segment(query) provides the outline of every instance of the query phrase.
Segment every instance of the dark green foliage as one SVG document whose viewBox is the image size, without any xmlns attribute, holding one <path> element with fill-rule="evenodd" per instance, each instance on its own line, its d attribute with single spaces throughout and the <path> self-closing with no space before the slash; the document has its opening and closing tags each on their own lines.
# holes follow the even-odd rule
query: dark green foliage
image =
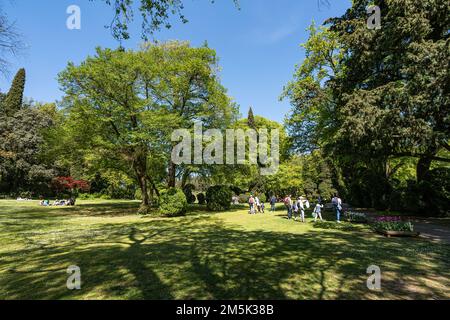
<svg viewBox="0 0 450 320">
<path fill-rule="evenodd" d="M 420 184 L 421 193 L 424 197 L 424 201 L 427 205 L 425 214 L 434 216 L 437 215 L 450 215 L 450 168 L 446 168 L 437 168 L 430 171 L 425 178 Z"/>
<path fill-rule="evenodd" d="M 206 204 L 206 197 L 204 193 L 199 193 L 197 196 L 198 204 L 202 205 Z"/>
<path fill-rule="evenodd" d="M 52 126 L 53 121 L 46 108 L 25 105 L 10 116 L 4 113 L 0 113 L 0 181 L 1 193 L 16 195 L 22 191 L 34 191 L 36 196 L 49 193 L 48 184 L 55 175 L 55 169 L 51 163 L 46 163 L 43 147 L 45 142 L 44 140 L 43 131 Z"/>
<path fill-rule="evenodd" d="M 245 191 L 240 188 L 241 187 L 235 186 L 230 186 L 230 188 L 235 195 L 239 195 Z"/>
<path fill-rule="evenodd" d="M 450 163 L 449 153 L 450 145 L 448 107 L 450 99 L 448 92 L 449 74 L 448 32 L 450 25 L 448 0 L 428 0 L 419 2 L 412 0 L 395 0 L 387 1 L 355 0 L 343 16 L 328 20 L 325 27 L 317 28 L 313 24 L 308 42 L 303 45 L 306 51 L 306 57 L 295 73 L 294 80 L 286 88 L 284 96 L 290 98 L 293 108 L 287 119 L 287 126 L 296 149 L 303 152 L 320 148 L 331 161 L 333 184 L 352 205 L 384 209 L 390 207 L 403 208 L 426 214 L 426 208 L 442 212 L 438 193 L 433 191 L 428 181 L 430 169 Z M 414 159 L 416 168 L 415 181 L 405 186 L 409 176 L 398 183 L 393 176 L 403 165 L 398 163 L 391 167 L 392 162 L 405 158 Z M 366 24 L 368 16 L 366 9 L 370 5 L 379 5 L 382 13 L 382 30 L 369 30 Z"/>
<path fill-rule="evenodd" d="M 185 194 L 188 204 L 191 204 L 195 203 L 196 199 L 195 195 L 193 193 L 194 189 L 195 191 L 195 186 L 192 184 L 188 184 L 183 187 L 183 193 Z"/>
<path fill-rule="evenodd" d="M 171 217 L 183 215 L 186 213 L 188 204 L 186 197 L 182 190 L 176 188 L 172 188 L 163 192 L 160 198 L 160 203 L 159 214 L 163 216 L 167 216 Z"/>
<path fill-rule="evenodd" d="M 248 117 L 247 121 L 248 127 L 254 129 L 256 128 L 256 124 L 253 111 L 251 107 L 250 108 L 248 113 Z"/>
<path fill-rule="evenodd" d="M 25 85 L 26 75 L 25 69 L 21 68 L 17 73 L 14 78 L 10 89 L 8 93 L 2 103 L 0 110 L 10 116 L 12 115 L 20 109 L 21 109 L 23 102 L 23 98 Z"/>
<path fill-rule="evenodd" d="M 207 206 L 209 210 L 214 211 L 225 211 L 231 209 L 231 202 L 233 194 L 231 190 L 228 186 L 224 186 L 218 185 L 220 186 L 215 186 L 208 188 L 206 195 Z"/>
</svg>

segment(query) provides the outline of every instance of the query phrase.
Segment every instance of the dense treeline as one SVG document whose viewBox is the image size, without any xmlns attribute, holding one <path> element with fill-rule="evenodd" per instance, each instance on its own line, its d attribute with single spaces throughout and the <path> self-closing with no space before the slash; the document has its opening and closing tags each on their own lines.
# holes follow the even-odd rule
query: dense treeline
<svg viewBox="0 0 450 320">
<path fill-rule="evenodd" d="M 449 80 L 449 2 L 444 0 L 410 1 L 374 1 L 358 0 L 342 17 L 330 19 L 324 27 L 311 26 L 309 40 L 304 46 L 307 56 L 296 72 L 294 80 L 287 86 L 284 95 L 290 99 L 294 107 L 289 117 L 287 124 L 297 150 L 322 149 L 334 165 L 336 186 L 351 203 L 362 206 L 420 211 L 432 214 L 449 211 L 449 93 L 448 88 Z M 369 4 L 379 5 L 382 13 L 382 28 L 378 30 L 369 30 L 366 25 L 367 16 L 366 9 Z"/>
<path fill-rule="evenodd" d="M 153 205 L 184 212 L 188 203 L 215 198 L 220 194 L 228 195 L 223 186 L 228 186 L 237 196 L 255 192 L 266 198 L 274 194 L 280 197 L 290 194 L 329 199 L 336 191 L 351 205 L 432 214 L 448 214 L 450 197 L 449 94 L 448 90 L 449 78 L 449 2 L 442 0 L 427 0 L 420 3 L 410 0 L 375 1 L 383 13 L 381 30 L 368 30 L 366 8 L 373 1 L 357 0 L 342 17 L 330 19 L 322 26 L 311 25 L 309 40 L 303 44 L 307 56 L 296 69 L 293 80 L 285 87 L 282 97 L 291 100 L 292 108 L 284 125 L 255 115 L 252 108 L 244 119 L 220 82 L 217 53 L 206 45 L 195 49 L 185 42 L 174 41 L 158 44 L 145 43 L 139 50 L 99 49 L 79 65 L 71 63 L 59 74 L 59 81 L 65 96 L 58 106 L 24 101 L 25 69 L 18 72 L 8 93 L 0 95 L 0 194 L 14 196 L 25 194 L 49 196 L 63 192 L 57 181 L 79 181 L 67 190 L 87 193 L 95 197 L 142 199 L 142 214 Z M 176 165 L 171 159 L 173 130 L 179 128 L 193 129 L 195 123 L 201 123 L 204 129 L 280 129 L 280 168 L 274 176 L 261 175 L 262 165 Z"/>
</svg>

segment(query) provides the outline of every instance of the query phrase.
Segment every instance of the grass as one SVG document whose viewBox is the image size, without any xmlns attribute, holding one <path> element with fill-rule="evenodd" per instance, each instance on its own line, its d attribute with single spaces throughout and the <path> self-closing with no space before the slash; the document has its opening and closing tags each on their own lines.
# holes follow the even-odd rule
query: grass
<svg viewBox="0 0 450 320">
<path fill-rule="evenodd" d="M 75 207 L 42 208 L 35 202 L 0 201 L 0 299 L 450 299 L 450 245 L 434 243 L 422 239 L 396 238 L 388 239 L 373 233 L 364 225 L 337 224 L 333 222 L 315 224 L 309 219 L 307 224 L 287 220 L 282 210 L 274 214 L 248 215 L 247 209 L 238 207 L 226 213 L 211 214 L 197 208 L 186 217 L 168 219 L 136 216 L 139 203 L 128 201 L 82 201 Z M 368 265 L 378 265 L 382 272 L 382 291 L 369 291 L 366 286 Z M 71 264 L 81 267 L 82 290 L 69 291 L 66 287 L 67 269 Z"/>
</svg>

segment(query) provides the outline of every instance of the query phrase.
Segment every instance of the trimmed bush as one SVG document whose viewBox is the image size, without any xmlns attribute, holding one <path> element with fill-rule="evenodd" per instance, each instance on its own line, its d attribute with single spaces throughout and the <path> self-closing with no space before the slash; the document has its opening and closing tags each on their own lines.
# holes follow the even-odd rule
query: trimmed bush
<svg viewBox="0 0 450 320">
<path fill-rule="evenodd" d="M 189 205 L 195 203 L 196 199 L 195 195 L 191 192 L 194 190 L 195 190 L 195 186 L 191 184 L 187 184 L 187 185 L 183 187 L 183 192 L 185 195 L 186 199 Z"/>
<path fill-rule="evenodd" d="M 182 190 L 173 188 L 167 190 L 162 193 L 160 198 L 160 202 L 159 215 L 171 217 L 184 215 L 186 213 L 188 204 L 186 197 Z"/>
<path fill-rule="evenodd" d="M 200 192 L 197 196 L 198 203 L 201 205 L 207 204 L 206 203 L 206 198 L 205 194 L 201 193 Z"/>
<path fill-rule="evenodd" d="M 231 204 L 233 193 L 228 186 L 222 186 L 218 186 L 209 187 L 206 194 L 207 208 L 212 211 L 225 211 L 231 209 Z"/>
</svg>

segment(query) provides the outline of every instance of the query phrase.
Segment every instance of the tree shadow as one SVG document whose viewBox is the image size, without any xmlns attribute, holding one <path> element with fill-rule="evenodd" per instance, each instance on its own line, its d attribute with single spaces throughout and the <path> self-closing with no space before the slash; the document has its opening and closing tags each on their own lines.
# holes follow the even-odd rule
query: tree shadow
<svg viewBox="0 0 450 320">
<path fill-rule="evenodd" d="M 0 270 L 0 299 L 77 299 L 81 298 L 138 299 L 324 299 L 407 298 L 425 299 L 430 298 L 449 298 L 449 246 L 429 243 L 423 240 L 387 239 L 369 234 L 353 233 L 343 229 L 315 229 L 302 234 L 259 230 L 253 231 L 244 231 L 225 224 L 216 215 L 198 215 L 200 216 L 174 219 L 147 219 L 121 226 L 113 223 L 96 225 L 89 235 L 78 234 L 75 228 L 68 228 L 57 241 L 40 242 L 34 246 L 18 237 L 18 245 L 8 251 L 0 251 L 2 266 Z M 366 268 L 374 264 L 380 266 L 384 276 L 385 290 L 378 293 L 369 291 L 366 286 Z M 66 289 L 66 270 L 69 265 L 79 265 L 82 275 L 82 288 L 79 292 Z M 441 285 L 429 281 L 441 281 Z M 421 290 L 410 291 L 415 287 Z"/>
</svg>

